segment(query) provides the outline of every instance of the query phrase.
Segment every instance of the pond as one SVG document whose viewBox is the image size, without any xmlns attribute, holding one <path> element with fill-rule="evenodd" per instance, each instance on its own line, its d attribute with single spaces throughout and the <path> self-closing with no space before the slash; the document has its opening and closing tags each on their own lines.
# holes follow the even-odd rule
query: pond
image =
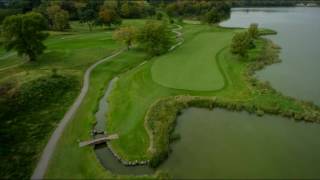
<svg viewBox="0 0 320 180">
<path fill-rule="evenodd" d="M 308 124 L 274 116 L 258 117 L 244 112 L 238 113 L 217 109 L 213 111 L 192 108 L 185 111 L 178 119 L 178 124 L 175 132 L 181 135 L 181 140 L 172 145 L 172 152 L 167 161 L 159 168 L 167 171 L 175 178 L 302 178 L 320 178 L 320 142 L 318 138 L 320 134 L 320 124 Z M 320 106 L 320 84 L 318 78 L 320 74 L 320 35 L 320 8 L 237 8 L 232 10 L 231 18 L 227 21 L 222 23 L 222 26 L 233 27 L 248 27 L 250 23 L 259 23 L 260 27 L 270 28 L 278 31 L 278 36 L 267 36 L 283 48 L 280 55 L 282 63 L 269 66 L 265 69 L 257 73 L 258 79 L 269 81 L 273 87 L 287 95 L 306 100 L 311 100 Z"/>
<path fill-rule="evenodd" d="M 175 132 L 181 134 L 181 139 L 172 145 L 173 150 L 168 159 L 160 168 L 169 172 L 173 177 L 180 178 L 286 178 L 294 177 L 307 178 L 320 178 L 320 142 L 318 138 L 320 135 L 320 126 L 318 125 L 299 122 L 274 116 L 269 116 L 259 117 L 245 113 L 232 112 L 220 109 L 216 109 L 212 111 L 204 109 L 190 108 L 183 113 L 178 119 L 178 123 Z"/>
</svg>

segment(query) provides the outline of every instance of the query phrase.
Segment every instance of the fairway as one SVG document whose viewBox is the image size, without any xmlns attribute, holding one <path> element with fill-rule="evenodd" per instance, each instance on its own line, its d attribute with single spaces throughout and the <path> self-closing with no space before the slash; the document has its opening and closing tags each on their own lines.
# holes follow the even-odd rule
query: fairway
<svg viewBox="0 0 320 180">
<path fill-rule="evenodd" d="M 171 88 L 178 89 L 200 91 L 211 91 L 218 90 L 224 87 L 224 78 L 221 73 L 219 65 L 216 58 L 216 54 L 223 48 L 229 44 L 233 33 L 228 31 L 223 32 L 219 31 L 213 31 L 216 29 L 210 29 L 211 32 L 195 33 L 194 37 L 188 41 L 187 41 L 180 47 L 174 51 L 158 58 L 153 65 L 151 70 L 153 80 L 163 86 Z"/>
</svg>

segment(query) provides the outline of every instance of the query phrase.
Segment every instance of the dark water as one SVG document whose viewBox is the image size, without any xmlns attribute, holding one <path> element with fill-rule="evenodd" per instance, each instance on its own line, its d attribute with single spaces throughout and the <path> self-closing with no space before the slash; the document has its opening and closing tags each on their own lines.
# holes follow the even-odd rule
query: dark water
<svg viewBox="0 0 320 180">
<path fill-rule="evenodd" d="M 218 109 L 213 111 L 192 108 L 187 110 L 178 119 L 178 125 L 175 131 L 181 135 L 181 140 L 172 146 L 173 151 L 168 160 L 162 165 L 161 169 L 166 170 L 176 178 L 299 178 L 320 178 L 320 124 L 308 124 L 274 116 L 259 117 L 245 113 L 236 113 Z M 251 8 L 249 9 L 233 9 L 231 19 L 223 23 L 222 26 L 237 27 L 246 27 L 252 22 L 258 23 L 263 27 L 270 28 L 278 31 L 278 35 L 268 37 L 283 48 L 281 54 L 282 63 L 270 66 L 258 73 L 259 79 L 270 81 L 273 87 L 288 95 L 307 100 L 320 104 L 320 85 L 319 80 L 320 70 L 320 8 Z"/>
<path fill-rule="evenodd" d="M 104 144 L 96 146 L 95 147 L 95 153 L 102 166 L 114 174 L 127 175 L 145 175 L 154 173 L 153 169 L 149 168 L 149 167 L 144 165 L 138 166 L 126 166 L 119 161 L 112 153 L 108 147 Z M 107 100 L 107 98 L 109 95 L 112 89 L 114 84 L 117 80 L 118 78 L 117 77 L 111 80 L 105 92 L 104 96 L 100 99 L 99 103 L 98 110 L 95 115 L 97 123 L 94 128 L 97 132 L 101 132 L 105 131 L 105 125 L 107 120 L 106 115 L 107 112 L 109 108 L 109 104 Z M 101 136 L 98 133 L 97 137 Z"/>
<path fill-rule="evenodd" d="M 314 102 L 320 105 L 320 21 L 320 8 L 240 8 L 232 10 L 231 18 L 227 21 L 222 23 L 221 26 L 234 27 L 248 27 L 250 23 L 257 23 L 262 27 L 274 29 L 278 32 L 278 35 L 267 37 L 282 47 L 281 55 L 282 63 L 270 66 L 258 73 L 259 79 L 270 81 L 273 87 L 274 87 L 287 95 Z"/>
<path fill-rule="evenodd" d="M 320 178 L 320 125 L 304 123 L 273 116 L 258 117 L 244 112 L 241 113 L 231 112 L 219 109 L 212 111 L 201 109 L 192 108 L 185 111 L 178 119 L 178 124 L 175 131 L 181 135 L 181 140 L 171 146 L 173 150 L 168 160 L 162 165 L 161 169 L 168 171 L 173 177 L 180 178 L 286 178 Z"/>
</svg>

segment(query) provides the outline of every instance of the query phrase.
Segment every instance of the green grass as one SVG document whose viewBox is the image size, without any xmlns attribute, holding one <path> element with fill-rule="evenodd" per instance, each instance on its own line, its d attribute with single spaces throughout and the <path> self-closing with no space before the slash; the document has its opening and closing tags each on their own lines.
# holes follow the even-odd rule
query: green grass
<svg viewBox="0 0 320 180">
<path fill-rule="evenodd" d="M 46 106 L 43 106 L 23 112 L 14 114 L 9 118 L 1 118 L 1 123 L 8 124 L 15 122 L 17 126 L 7 126 L 6 134 L 15 139 L 16 148 L 13 144 L 10 151 L 1 149 L 1 161 L 4 164 L 13 159 L 11 162 L 12 166 L 6 166 L 6 169 L 1 168 L 0 178 L 29 178 L 46 143 L 52 132 L 79 92 L 84 72 L 90 65 L 99 60 L 110 55 L 122 46 L 112 39 L 112 31 L 101 28 L 96 28 L 91 33 L 86 26 L 75 22 L 71 22 L 72 30 L 65 32 L 49 32 L 50 36 L 45 42 L 47 48 L 45 52 L 40 56 L 36 62 L 27 62 L 17 67 L 4 70 L 5 68 L 25 62 L 23 58 L 17 56 L 15 52 L 5 52 L 1 45 L 0 50 L 0 83 L 0 87 L 8 83 L 15 85 L 9 91 L 17 90 L 25 84 L 32 83 L 40 78 L 46 77 L 51 75 L 53 69 L 57 69 L 58 74 L 68 77 L 73 77 L 77 84 L 72 88 L 64 90 L 65 95 L 55 101 L 48 101 Z M 111 69 L 106 68 L 110 72 L 116 71 L 124 66 L 119 64 L 113 65 Z M 27 132 L 24 138 L 18 138 L 18 129 L 20 128 Z M 144 22 L 144 20 L 125 20 L 124 24 L 133 22 Z M 40 133 L 36 133 L 35 128 L 39 128 Z M 25 152 L 19 150 L 25 148 Z M 20 164 L 13 163 L 17 161 Z M 0 102 L 3 95 L 1 94 Z M 88 129 L 88 126 L 83 127 Z M 88 133 L 91 130 L 87 129 Z M 41 95 L 46 96 L 46 94 Z"/>
<path fill-rule="evenodd" d="M 87 95 L 74 118 L 68 125 L 58 143 L 57 148 L 50 163 L 46 176 L 48 178 L 60 179 L 61 178 L 101 178 L 109 178 L 113 176 L 101 166 L 96 157 L 91 147 L 79 148 L 77 140 L 85 140 L 91 138 L 90 132 L 95 121 L 94 114 L 96 111 L 99 99 L 101 98 L 107 85 L 113 77 L 134 67 L 141 63 L 144 59 L 144 54 L 137 51 L 130 51 L 122 54 L 108 62 L 106 62 L 98 66 L 92 73 L 90 80 L 90 87 Z"/>
<path fill-rule="evenodd" d="M 163 86 L 175 89 L 191 90 L 196 91 L 209 91 L 218 90 L 224 87 L 224 80 L 217 63 L 216 55 L 219 50 L 230 44 L 233 32 L 228 31 L 222 32 L 213 28 L 207 28 L 205 25 L 203 28 L 193 35 L 192 39 L 187 41 L 181 46 L 174 51 L 158 58 L 157 59 L 152 67 L 152 76 L 153 80 Z"/>
<path fill-rule="evenodd" d="M 262 41 L 257 41 L 255 49 L 250 50 L 248 59 L 241 59 L 231 54 L 228 46 L 234 32 L 240 29 L 229 29 L 203 25 L 184 25 L 183 34 L 186 43 L 174 51 L 165 55 L 149 60 L 143 64 L 146 56 L 143 52 L 134 49 L 126 52 L 113 59 L 98 66 L 92 73 L 89 90 L 82 104 L 71 122 L 67 126 L 59 141 L 50 163 L 45 177 L 54 179 L 95 178 L 117 178 L 102 167 L 96 157 L 91 147 L 78 148 L 78 140 L 91 139 L 90 133 L 95 121 L 94 116 L 99 100 L 103 94 L 105 88 L 112 78 L 120 76 L 109 98 L 109 105 L 108 120 L 106 126 L 108 133 L 119 133 L 119 139 L 111 142 L 112 148 L 123 158 L 127 160 L 144 160 L 149 159 L 153 156 L 147 151 L 150 139 L 144 127 L 144 122 L 149 108 L 159 99 L 181 95 L 208 97 L 216 96 L 226 101 L 268 108 L 278 105 L 280 109 L 291 109 L 297 111 L 304 111 L 306 106 L 296 100 L 288 98 L 276 92 L 253 86 L 249 83 L 245 74 L 249 65 L 258 57 L 266 44 Z M 84 70 L 98 59 L 109 55 L 120 46 L 111 40 L 111 31 L 107 31 L 102 28 L 98 28 L 89 33 L 87 27 L 78 23 L 73 23 L 74 30 L 69 33 L 56 33 L 50 32 L 51 36 L 46 42 L 49 51 L 40 57 L 39 62 L 26 64 L 20 67 L 0 72 L 0 83 L 12 80 L 22 83 L 28 82 L 51 73 L 51 69 L 57 68 L 59 73 L 68 76 L 73 76 L 81 80 Z M 141 26 L 144 21 L 132 20 L 122 22 L 126 25 L 134 25 Z M 42 149 L 47 139 L 43 138 L 38 151 Z M 44 108 L 42 112 L 52 112 L 52 108 Z M 50 119 L 50 113 L 42 113 L 46 118 Z M 60 108 L 67 108 L 66 104 L 60 103 Z M 184 76 L 180 79 L 176 78 L 181 72 Z M 160 115 L 167 112 L 157 111 Z M 54 126 L 47 133 L 48 137 Z M 135 178 L 119 176 L 118 178 Z M 17 57 L 13 55 L 12 60 Z M 34 164 L 29 164 L 31 168 Z"/>
<path fill-rule="evenodd" d="M 215 96 L 221 98 L 227 104 L 235 103 L 244 105 L 246 107 L 254 107 L 254 113 L 257 109 L 271 109 L 276 107 L 284 111 L 307 112 L 316 111 L 313 108 L 270 89 L 258 86 L 252 86 L 248 81 L 246 74 L 248 67 L 260 56 L 262 52 L 267 46 L 267 42 L 261 39 L 255 41 L 256 48 L 250 50 L 247 58 L 241 58 L 231 54 L 229 46 L 233 33 L 239 31 L 239 29 L 229 29 L 213 27 L 209 27 L 202 25 L 185 25 L 184 34 L 186 41 L 186 45 L 183 45 L 176 50 L 153 60 L 121 76 L 109 97 L 110 109 L 108 114 L 107 131 L 120 134 L 119 139 L 111 142 L 113 149 L 123 158 L 130 161 L 150 159 L 151 155 L 147 150 L 150 143 L 148 135 L 143 125 L 146 114 L 151 105 L 161 98 L 170 97 L 178 95 L 186 95 L 208 97 Z M 211 66 L 211 70 L 217 72 L 219 76 L 224 77 L 224 88 L 204 91 L 200 89 L 189 90 L 184 87 L 179 90 L 178 85 L 189 85 L 195 87 L 191 76 L 180 82 L 175 79 L 182 71 L 183 73 L 187 63 L 178 62 L 180 58 L 186 61 L 206 61 L 206 59 L 196 58 L 187 58 L 191 55 L 189 46 L 200 33 L 207 37 L 212 36 L 219 40 L 214 41 L 209 38 L 204 38 L 197 42 L 197 46 L 193 46 L 194 53 L 203 52 L 201 43 L 214 48 L 210 50 L 206 51 L 208 57 L 212 57 L 221 69 Z M 197 71 L 189 72 L 193 77 L 205 70 L 211 71 L 204 67 L 208 63 L 199 64 Z M 167 84 L 162 84 L 162 80 L 168 80 L 163 83 L 171 83 L 175 82 L 172 87 Z M 158 113 L 163 115 L 167 112 L 156 109 Z M 206 58 L 202 53 L 198 56 Z M 165 122 L 166 119 L 157 120 Z M 161 68 L 156 67 L 161 63 Z M 203 81 L 200 78 L 196 81 Z M 230 37 L 220 37 L 220 35 Z M 200 62 L 190 62 L 196 64 Z M 195 67 L 187 66 L 191 69 Z M 156 77 L 153 74 L 158 73 Z M 204 83 L 207 77 L 204 77 Z M 210 72 L 203 72 L 208 74 Z M 163 133 L 166 131 L 159 131 Z"/>
</svg>

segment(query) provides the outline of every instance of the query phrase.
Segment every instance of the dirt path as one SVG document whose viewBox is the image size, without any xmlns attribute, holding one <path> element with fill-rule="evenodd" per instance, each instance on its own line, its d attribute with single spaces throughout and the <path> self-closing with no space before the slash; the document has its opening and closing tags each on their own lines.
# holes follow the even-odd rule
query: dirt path
<svg viewBox="0 0 320 180">
<path fill-rule="evenodd" d="M 83 85 L 80 93 L 77 98 L 74 102 L 73 104 L 65 114 L 63 118 L 58 125 L 58 126 L 53 133 L 50 138 L 45 148 L 42 153 L 41 157 L 37 165 L 31 178 L 32 179 L 43 179 L 52 155 L 55 149 L 55 147 L 66 126 L 72 119 L 77 110 L 81 104 L 88 91 L 90 82 L 90 75 L 93 69 L 100 64 L 105 62 L 122 53 L 124 50 L 122 49 L 114 54 L 99 61 L 89 67 L 86 71 L 84 76 Z"/>
</svg>

